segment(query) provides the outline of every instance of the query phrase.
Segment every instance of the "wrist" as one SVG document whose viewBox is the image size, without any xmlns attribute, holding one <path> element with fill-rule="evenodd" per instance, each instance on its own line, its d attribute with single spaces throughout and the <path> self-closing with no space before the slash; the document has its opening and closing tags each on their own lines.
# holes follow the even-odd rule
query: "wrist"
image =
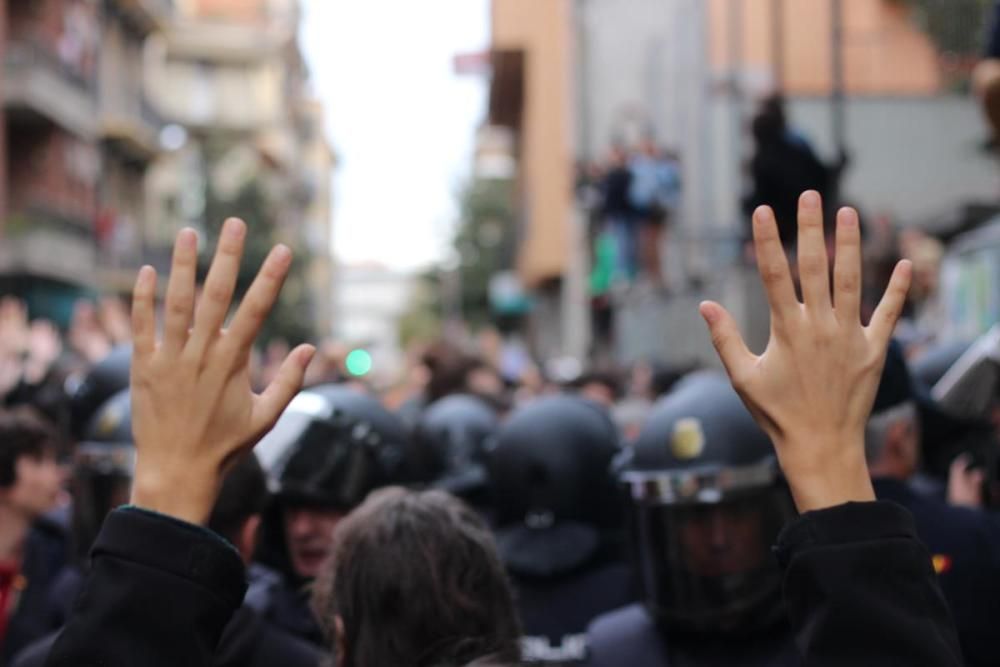
<svg viewBox="0 0 1000 667">
<path fill-rule="evenodd" d="M 797 438 L 787 440 L 778 447 L 779 461 L 796 505 L 800 513 L 828 508 L 850 502 L 869 502 L 876 499 L 864 453 L 863 438 L 840 438 L 824 443 L 818 443 L 816 438 Z M 794 454 L 783 456 L 782 452 Z"/>
<path fill-rule="evenodd" d="M 193 467 L 183 470 L 171 470 L 165 467 L 150 466 L 146 469 L 137 462 L 135 477 L 133 481 L 130 502 L 134 506 L 176 518 L 197 525 L 206 525 L 210 516 L 220 483 L 218 474 L 198 470 Z"/>
</svg>

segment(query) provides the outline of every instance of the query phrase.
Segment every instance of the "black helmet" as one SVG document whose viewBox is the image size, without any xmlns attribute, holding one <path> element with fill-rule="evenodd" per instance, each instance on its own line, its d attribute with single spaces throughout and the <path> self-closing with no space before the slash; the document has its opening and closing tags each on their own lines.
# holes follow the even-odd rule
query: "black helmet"
<svg viewBox="0 0 1000 667">
<path fill-rule="evenodd" d="M 135 450 L 133 440 L 129 390 L 125 389 L 115 394 L 102 405 L 92 417 L 74 451 L 73 477 L 72 481 L 74 498 L 72 525 L 75 556 L 81 559 L 85 558 L 96 537 L 107 514 L 116 507 L 128 503 L 135 463 Z"/>
<path fill-rule="evenodd" d="M 306 504 L 348 511 L 361 503 L 369 492 L 379 487 L 405 481 L 406 432 L 402 422 L 372 397 L 346 386 L 324 385 L 299 393 L 291 403 L 273 428 L 255 448 L 279 501 Z"/>
<path fill-rule="evenodd" d="M 780 602 L 781 575 L 769 551 L 783 524 L 794 515 L 791 499 L 783 483 L 771 442 L 754 421 L 724 375 L 701 371 L 682 380 L 673 391 L 655 405 L 628 459 L 621 462 L 619 477 L 628 494 L 630 515 L 644 603 L 659 623 L 675 631 L 743 634 L 778 623 L 784 614 Z"/>
<path fill-rule="evenodd" d="M 508 567 L 514 574 L 545 577 L 566 573 L 590 562 L 613 537 L 621 523 L 621 503 L 610 470 L 611 461 L 618 452 L 618 434 L 613 422 L 601 406 L 579 397 L 564 395 L 538 399 L 516 410 L 499 430 L 489 457 L 489 469 L 496 514 L 498 545 Z"/>
<path fill-rule="evenodd" d="M 103 359 L 81 375 L 70 376 L 66 382 L 66 391 L 70 398 L 70 426 L 73 437 L 78 440 L 84 437 L 84 431 L 90 424 L 95 413 L 114 395 L 129 386 L 131 357 L 132 351 L 131 345 L 121 345 L 116 347 Z"/>
<path fill-rule="evenodd" d="M 484 465 L 486 444 L 498 425 L 498 417 L 494 409 L 481 399 L 471 395 L 455 394 L 437 400 L 423 413 L 418 423 L 410 450 L 410 464 L 414 478 L 470 501 L 480 501 L 487 484 L 487 473 Z"/>
</svg>

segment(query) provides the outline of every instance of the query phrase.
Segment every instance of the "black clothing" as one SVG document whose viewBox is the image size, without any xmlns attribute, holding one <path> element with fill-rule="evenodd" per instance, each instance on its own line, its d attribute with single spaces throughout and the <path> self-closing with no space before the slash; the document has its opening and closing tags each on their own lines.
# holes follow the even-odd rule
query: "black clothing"
<svg viewBox="0 0 1000 667">
<path fill-rule="evenodd" d="M 545 657 L 550 650 L 568 660 L 578 651 L 574 647 L 584 645 L 587 626 L 595 617 L 628 604 L 637 598 L 631 571 L 624 563 L 606 562 L 595 564 L 581 571 L 554 578 L 530 578 L 513 576 L 512 581 L 526 639 L 526 655 L 537 658 Z"/>
<path fill-rule="evenodd" d="M 68 557 L 68 540 L 65 516 L 56 513 L 44 516 L 35 522 L 28 534 L 25 545 L 22 572 L 27 584 L 9 621 L 7 631 L 0 648 L 0 665 L 4 665 L 25 646 L 53 630 L 47 615 L 47 600 L 48 592 L 59 571 L 64 567 Z"/>
<path fill-rule="evenodd" d="M 936 667 L 961 664 L 956 634 L 924 547 L 916 538 L 912 517 L 896 504 L 852 503 L 804 515 L 783 531 L 776 552 L 785 573 L 785 591 L 792 627 L 806 665 L 932 665 Z M 243 566 L 235 550 L 218 537 L 202 528 L 131 507 L 110 514 L 94 549 L 92 567 L 70 623 L 56 643 L 47 667 L 78 667 L 82 665 L 163 667 L 211 665 L 220 636 L 244 596 Z M 616 660 L 614 664 L 635 667 L 639 664 Z"/>
<path fill-rule="evenodd" d="M 995 665 L 998 659 L 995 637 L 1000 623 L 1000 519 L 991 514 L 971 509 L 951 506 L 942 501 L 920 495 L 903 482 L 886 479 L 876 479 L 873 486 L 879 499 L 897 502 L 913 514 L 918 537 L 926 544 L 937 572 L 941 588 L 952 612 L 965 660 L 968 666 Z"/>
<path fill-rule="evenodd" d="M 938 667 L 963 665 L 954 624 L 931 565 L 931 557 L 917 536 L 912 515 L 894 502 L 852 503 L 805 514 L 786 528 L 780 536 L 776 552 L 785 575 L 784 592 L 789 615 L 805 665 L 866 665 L 879 666 L 896 665 Z"/>
<path fill-rule="evenodd" d="M 317 667 L 323 658 L 322 652 L 313 645 L 271 628 L 250 607 L 244 606 L 237 610 L 224 631 L 212 663 L 214 667 Z M 11 667 L 45 667 L 46 659 L 59 636 L 58 631 L 29 646 L 10 663 Z"/>
<path fill-rule="evenodd" d="M 917 539 L 913 519 L 906 510 L 889 502 L 847 504 L 803 515 L 784 529 L 774 550 L 784 573 L 785 601 L 791 623 L 791 632 L 783 633 L 779 627 L 771 638 L 758 635 L 743 641 L 721 637 L 669 635 L 659 630 L 645 609 L 635 606 L 598 618 L 587 631 L 591 666 L 666 667 L 730 664 L 769 667 L 799 664 L 811 666 L 886 665 L 942 667 L 962 664 L 956 633 L 925 548 Z M 791 650 L 793 637 L 800 657 Z"/>
<path fill-rule="evenodd" d="M 823 163 L 806 140 L 788 131 L 783 131 L 780 136 L 759 140 L 751 163 L 752 191 L 744 202 L 744 210 L 748 217 L 759 205 L 768 205 L 773 209 L 783 245 L 787 248 L 795 247 L 797 239 L 797 221 L 798 201 L 802 192 L 812 189 L 818 191 L 823 199 L 825 210 L 832 210 L 836 205 L 837 192 L 842 164 L 830 167 Z"/>
<path fill-rule="evenodd" d="M 747 667 L 795 667 L 801 663 L 791 634 L 786 627 L 766 635 L 756 634 L 749 637 L 728 639 L 712 636 L 676 636 L 668 638 L 662 634 L 648 611 L 641 604 L 635 604 L 600 617 L 588 629 L 588 659 L 584 664 L 590 667 L 704 667 L 720 665 Z"/>
<path fill-rule="evenodd" d="M 602 189 L 604 193 L 603 214 L 608 217 L 632 218 L 635 214 L 629 198 L 629 193 L 632 176 L 630 171 L 626 166 L 612 168 L 606 173 Z"/>
<path fill-rule="evenodd" d="M 296 585 L 290 581 L 288 577 L 276 573 L 276 580 L 264 590 L 258 591 L 255 585 L 251 583 L 251 591 L 248 595 L 248 604 L 253 607 L 265 623 L 280 632 L 316 646 L 322 646 L 324 642 L 323 632 L 312 610 L 310 589 L 306 583 Z"/>
<path fill-rule="evenodd" d="M 320 663 L 323 653 L 314 645 L 272 627 L 247 603 L 235 612 L 226 627 L 215 653 L 212 667 L 271 667 L 275 665 L 286 667 L 314 667 Z M 84 585 L 85 573 L 77 567 L 70 565 L 62 571 L 51 591 L 48 611 L 46 617 L 50 623 L 46 631 L 62 627 L 71 617 L 73 605 Z M 42 667 L 60 633 L 56 630 L 18 653 L 10 667 Z M 250 591 L 260 590 L 262 582 L 268 581 L 266 573 L 258 569 L 252 569 Z"/>
</svg>

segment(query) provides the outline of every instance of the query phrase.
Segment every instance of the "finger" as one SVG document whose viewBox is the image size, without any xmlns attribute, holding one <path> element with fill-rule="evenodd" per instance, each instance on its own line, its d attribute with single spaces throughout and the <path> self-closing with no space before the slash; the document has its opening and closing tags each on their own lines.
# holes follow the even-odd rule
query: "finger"
<svg viewBox="0 0 1000 667">
<path fill-rule="evenodd" d="M 217 248 L 202 291 L 197 306 L 192 334 L 187 346 L 196 354 L 201 354 L 212 339 L 217 336 L 231 304 L 236 284 L 246 236 L 246 224 L 237 218 L 230 218 L 224 223 Z"/>
<path fill-rule="evenodd" d="M 722 306 L 714 302 L 706 301 L 700 304 L 699 309 L 708 326 L 713 344 L 734 386 L 744 383 L 744 370 L 753 361 L 754 357 L 745 344 L 733 318 Z"/>
<path fill-rule="evenodd" d="M 152 353 L 155 348 L 155 305 L 156 271 L 150 266 L 143 266 L 139 271 L 133 291 L 131 317 L 131 322 L 133 341 L 133 355 L 137 357 L 146 356 Z"/>
<path fill-rule="evenodd" d="M 177 353 L 182 349 L 188 338 L 187 332 L 191 322 L 195 293 L 197 254 L 197 236 L 193 229 L 185 228 L 178 234 L 173 253 L 173 257 L 164 306 L 164 320 L 163 349 L 171 353 Z"/>
<path fill-rule="evenodd" d="M 306 370 L 315 354 L 316 348 L 311 345 L 300 345 L 287 356 L 279 368 L 277 375 L 261 394 L 257 397 L 253 412 L 254 432 L 262 434 L 271 428 L 294 397 L 302 388 Z"/>
<path fill-rule="evenodd" d="M 861 292 L 861 248 L 859 222 L 857 212 L 851 208 L 843 208 L 837 213 L 836 246 L 834 269 L 834 303 L 837 316 L 841 322 L 859 324 Z"/>
<path fill-rule="evenodd" d="M 773 318 L 779 321 L 797 312 L 799 303 L 796 298 L 787 260 L 782 246 L 773 212 L 769 207 L 761 206 L 755 212 L 753 218 L 753 234 L 758 270 L 764 285 Z"/>
<path fill-rule="evenodd" d="M 873 314 L 868 329 L 870 334 L 881 347 L 887 346 L 892 335 L 897 321 L 901 314 L 904 306 L 912 275 L 912 266 L 909 260 L 902 260 L 896 265 L 885 293 Z"/>
<path fill-rule="evenodd" d="M 285 245 L 278 245 L 270 252 L 246 294 L 230 324 L 227 339 L 242 354 L 248 354 L 253 342 L 277 298 L 291 263 L 291 252 Z"/>
<path fill-rule="evenodd" d="M 799 273 L 803 301 L 807 309 L 817 313 L 828 312 L 831 308 L 829 278 L 829 268 L 823 226 L 822 199 L 815 190 L 803 192 L 799 200 L 798 217 L 798 240 L 797 249 Z"/>
</svg>

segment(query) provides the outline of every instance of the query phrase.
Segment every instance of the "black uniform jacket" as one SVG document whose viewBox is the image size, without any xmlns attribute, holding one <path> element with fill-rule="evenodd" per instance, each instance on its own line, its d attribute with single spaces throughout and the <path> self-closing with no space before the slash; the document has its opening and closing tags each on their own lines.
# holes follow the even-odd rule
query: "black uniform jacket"
<svg viewBox="0 0 1000 667">
<path fill-rule="evenodd" d="M 941 665 L 961 665 L 955 631 L 936 581 L 926 549 L 916 539 L 911 516 L 899 506 L 882 502 L 845 505 L 805 515 L 786 529 L 776 552 L 786 572 L 785 591 L 794 631 L 807 665 Z M 224 628 L 242 601 L 245 587 L 243 564 L 231 546 L 209 531 L 166 517 L 132 508 L 115 510 L 106 521 L 92 555 L 92 566 L 72 618 L 50 654 L 48 667 L 210 666 Z"/>
</svg>

